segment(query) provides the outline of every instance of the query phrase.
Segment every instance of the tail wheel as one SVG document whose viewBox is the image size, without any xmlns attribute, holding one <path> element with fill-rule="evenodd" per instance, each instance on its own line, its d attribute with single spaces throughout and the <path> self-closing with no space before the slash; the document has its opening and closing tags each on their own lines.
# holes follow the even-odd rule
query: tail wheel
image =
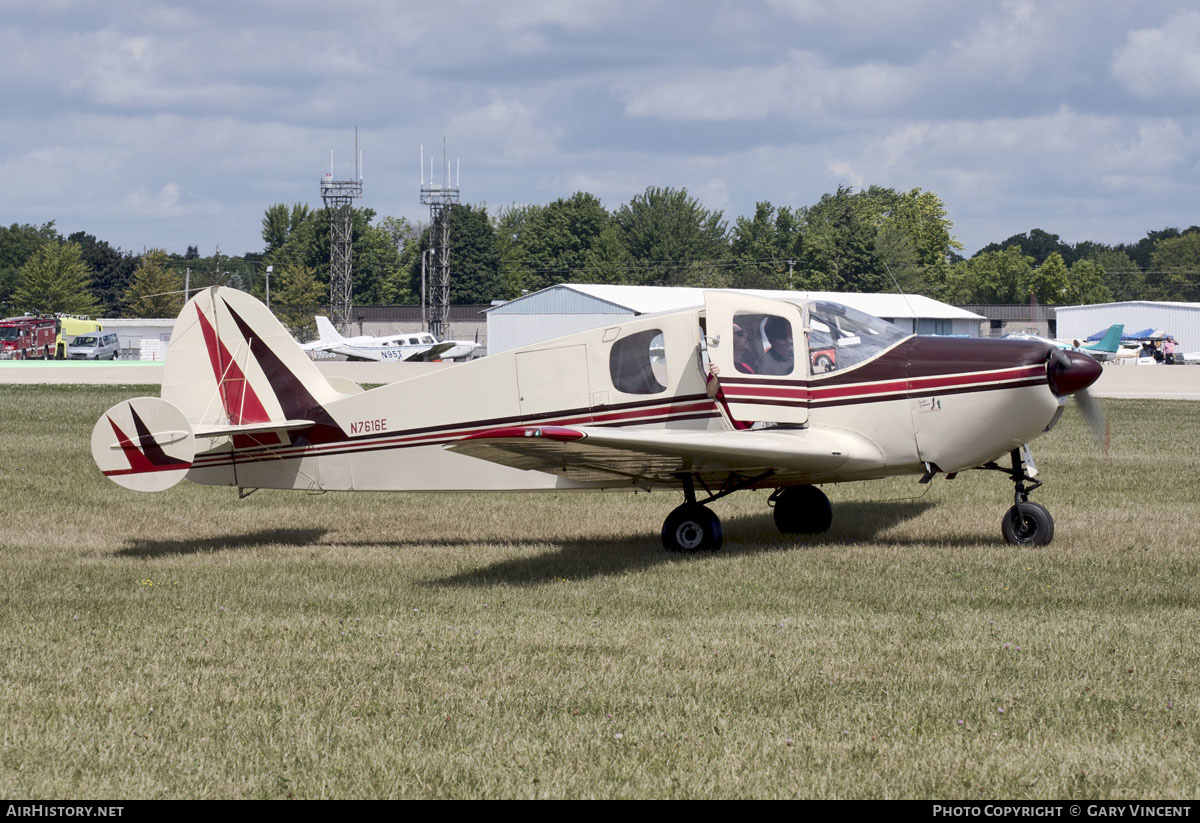
<svg viewBox="0 0 1200 823">
<path fill-rule="evenodd" d="M 671 512 L 663 524 L 661 537 L 664 548 L 670 552 L 692 553 L 703 551 L 718 551 L 723 543 L 723 530 L 719 519 L 716 514 L 706 507 L 696 503 L 685 503 Z"/>
<path fill-rule="evenodd" d="M 1002 521 L 1002 532 L 1007 542 L 1013 545 L 1023 545 L 1042 546 L 1047 545 L 1052 541 L 1054 533 L 1054 521 L 1048 510 L 1040 504 L 1028 501 L 1015 505 L 1009 509 Z"/>
<path fill-rule="evenodd" d="M 796 486 L 779 489 L 773 494 L 770 500 L 774 507 L 774 520 L 780 532 L 786 534 L 815 534 L 827 531 L 832 523 L 832 508 L 828 497 L 819 489 L 814 486 Z"/>
</svg>

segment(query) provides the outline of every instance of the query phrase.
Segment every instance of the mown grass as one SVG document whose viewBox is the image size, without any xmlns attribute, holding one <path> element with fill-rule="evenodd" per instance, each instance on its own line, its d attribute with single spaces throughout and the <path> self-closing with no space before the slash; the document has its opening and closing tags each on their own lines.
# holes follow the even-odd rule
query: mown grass
<svg viewBox="0 0 1200 823">
<path fill-rule="evenodd" d="M 314 495 L 263 491 L 239 501 L 233 491 L 184 484 L 158 496 L 126 492 L 100 477 L 87 454 L 90 427 L 105 407 L 153 387 L 8 387 L 0 401 L 0 487 L 5 490 L 5 523 L 0 543 L 0 795 L 12 797 L 669 797 L 1192 798 L 1200 784 L 1199 519 L 1193 499 L 1200 433 L 1196 404 L 1165 401 L 1109 402 L 1112 454 L 1098 455 L 1074 411 L 1034 447 L 1046 486 L 1034 495 L 1057 516 L 1057 538 L 1047 549 L 1015 549 L 1001 542 L 1000 518 L 1011 501 L 1011 484 L 1000 474 L 971 472 L 925 489 L 910 479 L 831 488 L 836 523 L 828 535 L 792 541 L 775 533 L 761 493 L 742 493 L 714 504 L 726 524 L 726 546 L 716 555 L 677 557 L 662 553 L 656 534 L 674 495 Z"/>
</svg>

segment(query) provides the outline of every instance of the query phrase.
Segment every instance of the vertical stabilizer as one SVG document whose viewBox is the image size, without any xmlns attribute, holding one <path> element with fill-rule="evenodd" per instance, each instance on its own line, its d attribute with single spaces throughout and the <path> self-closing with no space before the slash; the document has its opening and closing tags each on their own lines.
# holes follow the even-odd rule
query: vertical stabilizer
<svg viewBox="0 0 1200 823">
<path fill-rule="evenodd" d="M 1123 324 L 1114 324 L 1108 330 L 1102 339 L 1094 344 L 1082 347 L 1084 350 L 1114 353 L 1118 350 L 1122 333 L 1124 328 Z"/>
<path fill-rule="evenodd" d="M 344 344 L 346 340 L 337 330 L 326 316 L 317 315 L 315 318 L 320 340 L 322 343 L 334 345 Z"/>
<path fill-rule="evenodd" d="M 233 426 L 289 420 L 329 421 L 323 406 L 340 397 L 273 314 L 257 299 L 233 289 L 214 286 L 199 293 L 185 305 L 175 325 L 168 347 L 161 396 L 181 409 L 192 426 Z"/>
</svg>

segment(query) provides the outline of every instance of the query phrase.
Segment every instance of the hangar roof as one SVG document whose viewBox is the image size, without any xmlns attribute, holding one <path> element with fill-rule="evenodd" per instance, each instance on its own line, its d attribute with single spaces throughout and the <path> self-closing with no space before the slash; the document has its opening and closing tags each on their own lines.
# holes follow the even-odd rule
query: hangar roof
<svg viewBox="0 0 1200 823">
<path fill-rule="evenodd" d="M 1193 302 L 1156 301 L 1142 300 L 1116 302 L 1055 307 L 1057 312 L 1087 309 L 1137 306 L 1169 308 L 1200 309 L 1200 303 Z"/>
<path fill-rule="evenodd" d="M 703 304 L 705 288 L 585 284 L 558 284 L 488 309 L 488 313 L 511 314 L 552 312 L 581 313 L 605 313 L 604 309 L 644 314 L 677 309 Z M 821 299 L 841 303 L 882 318 L 963 319 L 984 320 L 982 316 L 921 295 L 879 294 L 748 289 L 745 293 L 769 298 L 793 300 Z"/>
</svg>

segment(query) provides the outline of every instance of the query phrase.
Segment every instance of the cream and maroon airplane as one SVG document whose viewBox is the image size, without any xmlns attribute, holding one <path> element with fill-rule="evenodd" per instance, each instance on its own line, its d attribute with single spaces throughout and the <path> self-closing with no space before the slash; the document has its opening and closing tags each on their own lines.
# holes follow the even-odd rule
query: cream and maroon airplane
<svg viewBox="0 0 1200 823">
<path fill-rule="evenodd" d="M 661 531 L 664 547 L 674 551 L 716 550 L 722 543 L 721 522 L 706 504 L 742 489 L 770 488 L 776 526 L 785 533 L 819 533 L 831 526 L 831 505 L 817 485 L 912 474 L 923 481 L 969 469 L 998 470 L 1014 483 L 1014 505 L 1002 519 L 1002 533 L 1011 544 L 1047 544 L 1053 536 L 1053 519 L 1028 493 L 1041 485 L 1026 444 L 1054 427 L 1069 396 L 1085 394 L 1102 370 L 1093 357 L 1035 342 L 908 335 L 889 323 L 829 301 L 779 301 L 735 292 L 709 291 L 701 307 L 638 317 L 365 390 L 346 379 L 326 379 L 264 305 L 242 292 L 213 286 L 188 302 L 177 320 L 166 357 L 161 398 L 141 397 L 116 404 L 99 419 L 92 434 L 92 453 L 102 473 L 126 488 L 148 491 L 167 489 L 184 477 L 199 484 L 306 490 L 451 491 L 676 490 L 686 501 L 668 516 Z M 833 370 L 815 372 L 805 338 L 816 328 L 820 347 L 837 352 Z M 789 329 L 795 346 L 779 341 Z"/>
</svg>

